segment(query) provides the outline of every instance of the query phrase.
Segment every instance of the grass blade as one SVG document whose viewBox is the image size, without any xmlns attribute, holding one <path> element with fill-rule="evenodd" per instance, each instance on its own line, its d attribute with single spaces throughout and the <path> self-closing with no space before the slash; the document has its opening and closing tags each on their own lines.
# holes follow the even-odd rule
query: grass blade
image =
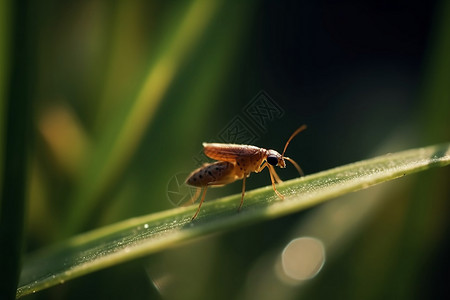
<svg viewBox="0 0 450 300">
<path fill-rule="evenodd" d="M 0 268 L 2 276 L 0 284 L 0 299 L 13 299 L 19 278 L 23 243 L 24 220 L 25 216 L 27 153 L 30 146 L 29 133 L 31 122 L 30 114 L 31 110 L 32 88 L 31 73 L 32 65 L 30 61 L 30 37 L 28 30 L 31 22 L 24 22 L 31 8 L 28 2 L 17 5 L 7 2 L 0 4 L 0 22 L 4 36 L 0 37 L 0 88 L 0 206 Z M 10 14 L 7 18 L 5 14 Z"/>
<path fill-rule="evenodd" d="M 156 55 L 136 96 L 133 100 L 124 102 L 123 106 L 111 120 L 110 125 L 106 126 L 97 145 L 94 146 L 91 156 L 87 160 L 86 167 L 78 188 L 71 202 L 72 206 L 69 210 L 69 215 L 63 233 L 66 236 L 81 230 L 82 226 L 86 223 L 89 216 L 88 212 L 92 210 L 99 201 L 99 196 L 114 179 L 132 155 L 148 127 L 176 74 L 178 70 L 195 46 L 217 10 L 217 5 L 203 0 L 194 0 L 190 5 L 184 16 L 178 23 L 173 33 L 168 33 L 169 40 L 162 45 L 160 52 Z"/>
<path fill-rule="evenodd" d="M 199 237 L 211 233 L 278 217 L 299 211 L 344 194 L 366 188 L 376 184 L 435 167 L 450 165 L 450 143 L 447 143 L 390 154 L 354 163 L 285 182 L 279 186 L 279 191 L 285 195 L 285 201 L 280 201 L 270 186 L 247 192 L 242 212 L 236 213 L 241 195 L 235 195 L 205 203 L 197 219 L 191 223 L 191 217 L 196 209 L 196 205 L 185 208 L 180 208 L 132 219 L 83 234 L 31 256 L 26 260 L 17 292 L 18 297 L 47 288 L 85 274 L 152 253 L 162 250 L 179 242 Z"/>
</svg>

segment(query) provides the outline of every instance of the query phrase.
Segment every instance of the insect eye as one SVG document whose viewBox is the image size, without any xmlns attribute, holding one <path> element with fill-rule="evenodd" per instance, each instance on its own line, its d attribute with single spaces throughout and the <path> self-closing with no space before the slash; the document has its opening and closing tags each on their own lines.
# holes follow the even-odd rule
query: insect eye
<svg viewBox="0 0 450 300">
<path fill-rule="evenodd" d="M 278 158 L 275 156 L 271 155 L 267 157 L 267 162 L 271 165 L 276 166 L 278 163 Z"/>
</svg>

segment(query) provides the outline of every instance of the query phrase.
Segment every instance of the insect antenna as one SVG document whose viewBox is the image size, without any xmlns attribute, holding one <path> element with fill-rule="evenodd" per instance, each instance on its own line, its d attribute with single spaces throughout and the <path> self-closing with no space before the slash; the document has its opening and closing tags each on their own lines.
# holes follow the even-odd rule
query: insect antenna
<svg viewBox="0 0 450 300">
<path fill-rule="evenodd" d="M 299 133 L 307 128 L 307 126 L 305 125 L 303 125 L 299 127 L 290 137 L 286 143 L 284 149 L 282 153 L 282 157 L 284 157 L 284 154 L 287 148 L 287 147 L 293 138 Z"/>
<path fill-rule="evenodd" d="M 293 164 L 298 171 L 300 175 L 300 176 L 304 176 L 304 174 L 302 170 L 298 164 L 292 159 L 288 157 L 284 157 L 284 159 L 288 160 L 289 162 Z"/>
<path fill-rule="evenodd" d="M 288 157 L 284 157 L 284 154 L 287 148 L 287 147 L 293 138 L 299 133 L 307 128 L 308 127 L 304 124 L 305 125 L 300 126 L 290 137 L 286 143 L 284 149 L 282 153 L 282 158 L 286 159 L 287 160 L 295 166 L 301 176 L 305 175 L 304 174 L 302 170 L 298 164 L 292 159 Z"/>
</svg>

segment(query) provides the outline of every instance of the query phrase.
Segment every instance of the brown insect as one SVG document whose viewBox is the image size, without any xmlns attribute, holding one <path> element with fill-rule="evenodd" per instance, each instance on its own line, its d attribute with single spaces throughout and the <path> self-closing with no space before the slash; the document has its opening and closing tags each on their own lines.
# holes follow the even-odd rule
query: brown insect
<svg viewBox="0 0 450 300">
<path fill-rule="evenodd" d="M 281 156 L 277 151 L 246 145 L 215 143 L 203 143 L 204 153 L 209 157 L 219 161 L 205 164 L 191 173 L 186 180 L 187 185 L 198 187 L 197 191 L 190 202 L 194 203 L 199 196 L 202 189 L 203 189 L 202 197 L 197 210 L 192 219 L 196 219 L 206 195 L 206 191 L 209 186 L 218 186 L 225 185 L 240 179 L 243 180 L 242 193 L 239 211 L 242 208 L 245 191 L 245 182 L 247 177 L 249 177 L 251 172 L 259 173 L 266 167 L 268 168 L 273 188 L 276 194 L 282 199 L 284 199 L 283 195 L 277 191 L 275 183 L 283 182 L 275 171 L 275 166 L 282 168 L 286 167 L 285 160 L 291 162 L 296 168 L 301 175 L 304 175 L 298 164 L 290 158 L 283 156 L 290 142 L 297 134 L 306 129 L 306 125 L 301 125 L 291 136 L 286 143 Z"/>
</svg>

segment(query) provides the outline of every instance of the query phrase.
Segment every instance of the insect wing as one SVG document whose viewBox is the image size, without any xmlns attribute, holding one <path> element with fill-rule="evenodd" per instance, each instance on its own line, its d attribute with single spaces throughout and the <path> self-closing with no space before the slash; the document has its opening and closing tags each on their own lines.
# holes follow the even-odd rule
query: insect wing
<svg viewBox="0 0 450 300">
<path fill-rule="evenodd" d="M 213 159 L 221 161 L 236 162 L 236 159 L 240 157 L 252 156 L 256 154 L 260 151 L 260 148 L 254 146 L 244 145 L 231 144 L 215 143 L 203 143 L 205 155 Z"/>
</svg>

